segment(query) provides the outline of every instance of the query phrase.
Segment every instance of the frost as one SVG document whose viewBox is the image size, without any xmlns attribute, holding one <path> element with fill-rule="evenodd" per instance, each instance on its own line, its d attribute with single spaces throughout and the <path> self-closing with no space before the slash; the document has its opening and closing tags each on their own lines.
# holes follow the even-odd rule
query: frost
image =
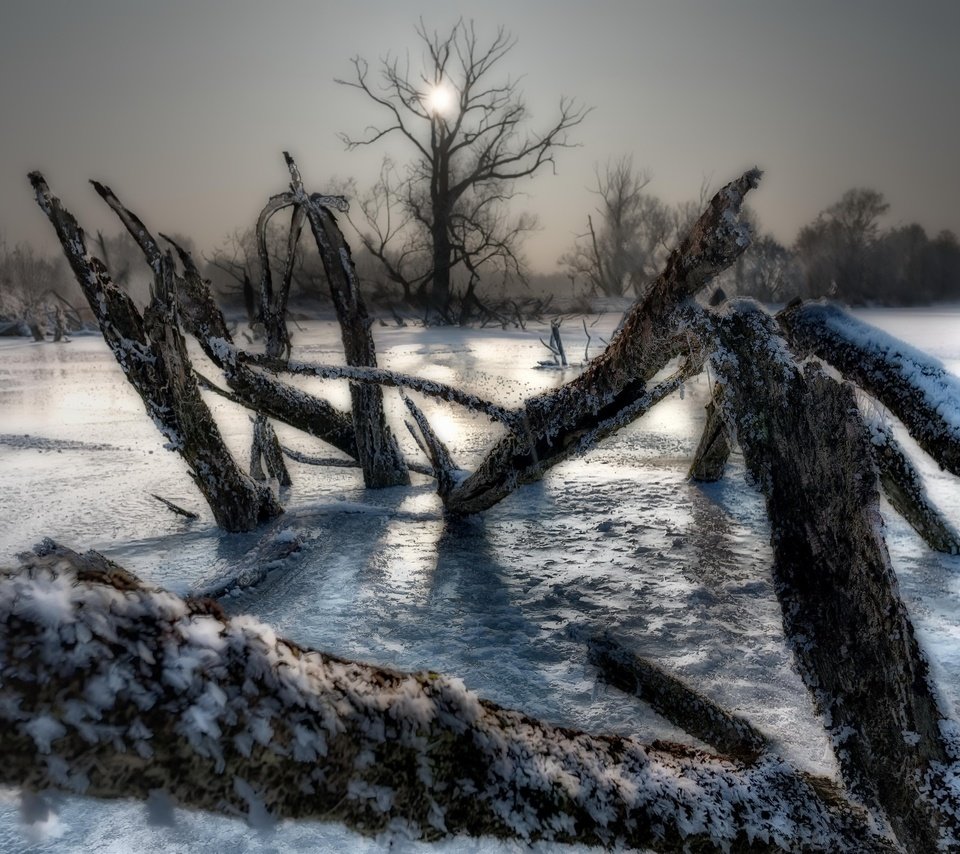
<svg viewBox="0 0 960 854">
<path fill-rule="evenodd" d="M 38 583 L 24 591 L 14 607 L 14 613 L 39 623 L 49 628 L 53 628 L 73 620 L 72 612 L 74 604 L 72 598 L 70 585 L 67 576 L 38 579 Z"/>
<path fill-rule="evenodd" d="M 52 742 L 66 735 L 66 729 L 61 722 L 47 715 L 39 715 L 23 725 L 23 729 L 30 735 L 36 745 L 39 752 L 45 754 L 50 754 Z"/>
</svg>

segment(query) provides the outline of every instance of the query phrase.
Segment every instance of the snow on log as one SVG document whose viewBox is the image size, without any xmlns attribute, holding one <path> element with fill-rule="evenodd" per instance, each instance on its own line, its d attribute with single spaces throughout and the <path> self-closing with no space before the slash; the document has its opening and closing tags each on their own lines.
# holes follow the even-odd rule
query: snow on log
<svg viewBox="0 0 960 854">
<path fill-rule="evenodd" d="M 341 330 L 345 358 L 348 365 L 376 368 L 377 364 L 375 345 L 371 330 L 372 322 L 363 299 L 350 249 L 328 205 L 330 198 L 306 195 L 297 166 L 288 152 L 284 153 L 291 179 L 291 199 L 305 212 L 324 267 Z M 350 391 L 358 455 L 366 487 L 384 487 L 409 484 L 409 474 L 397 441 L 386 421 L 382 389 L 376 385 L 350 384 Z"/>
<path fill-rule="evenodd" d="M 835 367 L 844 377 L 862 388 L 885 405 L 904 425 L 920 446 L 943 468 L 960 476 L 960 379 L 948 372 L 938 360 L 882 331 L 851 316 L 836 305 L 822 302 L 790 304 L 777 317 L 791 344 L 802 353 L 813 353 Z"/>
<path fill-rule="evenodd" d="M 750 243 L 749 227 L 739 217 L 745 194 L 757 185 L 761 173 L 754 168 L 720 190 L 678 248 L 669 257 L 664 271 L 626 316 L 619 331 L 602 354 L 591 361 L 580 376 L 556 390 L 536 396 L 527 402 L 521 422 L 490 451 L 475 473 L 456 486 L 447 497 L 446 508 L 452 514 L 478 513 L 496 504 L 519 485 L 538 479 L 545 469 L 584 448 L 582 438 L 642 397 L 651 378 L 684 348 L 682 335 L 678 338 L 681 310 L 687 301 L 742 253 Z"/>
<path fill-rule="evenodd" d="M 337 658 L 278 638 L 269 627 L 248 616 L 229 617 L 210 600 L 186 600 L 147 584 L 94 552 L 82 556 L 49 543 L 19 569 L 0 574 L 0 752 L 0 782 L 34 794 L 56 789 L 101 798 L 133 798 L 244 817 L 255 824 L 298 818 L 340 822 L 363 834 L 415 836 L 427 840 L 466 835 L 677 851 L 698 850 L 876 852 L 896 850 L 889 840 L 876 834 L 864 813 L 841 798 L 827 798 L 787 764 L 766 755 L 749 765 L 674 744 L 645 745 L 620 735 L 592 735 L 547 724 L 475 697 L 459 680 L 431 672 L 405 673 Z"/>
<path fill-rule="evenodd" d="M 727 423 L 735 424 L 748 471 L 766 499 L 774 556 L 774 585 L 783 613 L 784 629 L 802 676 L 831 736 L 845 783 L 870 802 L 882 806 L 903 846 L 910 851 L 960 850 L 960 787 L 933 782 L 960 773 L 956 744 L 950 740 L 955 724 L 948 720 L 931 685 L 927 662 L 917 643 L 882 535 L 878 486 L 869 436 L 859 413 L 851 386 L 830 379 L 818 364 L 797 365 L 773 318 L 752 302 L 735 302 L 729 305 L 717 322 L 717 348 L 711 356 Z"/>
<path fill-rule="evenodd" d="M 864 415 L 868 427 L 882 487 L 891 505 L 932 549 L 949 554 L 960 554 L 960 535 L 934 504 L 927 494 L 921 475 L 896 439 L 889 424 L 875 416 Z"/>
<path fill-rule="evenodd" d="M 237 351 L 237 358 L 241 363 L 263 367 L 273 372 L 284 373 L 328 379 L 339 379 L 351 382 L 413 390 L 433 398 L 447 401 L 488 416 L 492 419 L 511 426 L 518 421 L 518 413 L 454 386 L 389 369 L 338 365 L 322 365 L 306 362 L 271 359 L 263 355 Z"/>
<path fill-rule="evenodd" d="M 155 273 L 153 296 L 142 317 L 130 297 L 115 286 L 102 262 L 88 254 L 82 228 L 51 191 L 39 171 L 29 175 L 39 205 L 53 225 L 71 267 L 108 344 L 126 376 L 141 397 L 149 414 L 167 441 L 166 447 L 179 453 L 190 467 L 190 473 L 211 509 L 218 525 L 228 531 L 248 531 L 283 512 L 272 493 L 242 472 L 225 445 L 212 414 L 202 398 L 176 317 L 174 261 L 169 255 L 161 254 L 151 260 Z"/>
</svg>

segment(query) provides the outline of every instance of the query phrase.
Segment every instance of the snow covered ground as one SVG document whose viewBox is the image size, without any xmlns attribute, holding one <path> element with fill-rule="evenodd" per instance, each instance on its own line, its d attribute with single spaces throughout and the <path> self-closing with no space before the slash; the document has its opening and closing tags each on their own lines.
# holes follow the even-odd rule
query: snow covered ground
<svg viewBox="0 0 960 854">
<path fill-rule="evenodd" d="M 144 577 L 182 593 L 224 575 L 259 541 L 301 535 L 305 547 L 254 591 L 230 600 L 229 610 L 255 613 L 292 640 L 338 654 L 407 669 L 431 668 L 459 676 L 479 694 L 553 722 L 600 732 L 614 730 L 647 739 L 684 737 L 637 701 L 601 685 L 586 661 L 582 632 L 603 628 L 765 729 L 794 761 L 815 771 L 833 770 L 824 738 L 782 639 L 779 611 L 769 581 L 770 548 L 762 501 L 744 482 L 742 461 L 736 456 L 724 481 L 710 486 L 692 485 L 686 478 L 709 387 L 705 376 L 584 457 L 558 466 L 540 483 L 523 488 L 476 521 L 445 526 L 428 479 L 416 475 L 413 487 L 365 492 L 357 470 L 289 464 L 296 484 L 284 499 L 290 511 L 265 532 L 241 536 L 220 534 L 179 458 L 163 449 L 160 437 L 99 336 L 86 336 L 64 345 L 0 340 L 0 563 L 48 535 L 77 550 L 96 548 Z M 173 827 L 151 826 L 142 805 L 65 799 L 56 818 L 44 826 L 22 827 L 14 795 L 0 795 L 1 851 L 193 852 L 211 844 L 228 851 L 380 851 L 386 843 L 363 839 L 335 826 L 291 822 L 267 833 L 234 820 L 180 812 Z M 455 384 L 512 405 L 575 374 L 534 368 L 546 352 L 537 339 L 544 331 L 375 328 L 381 365 Z M 889 543 L 905 596 L 944 692 L 958 709 L 960 677 L 960 558 L 931 554 L 900 519 L 887 513 Z M 960 309 L 860 311 L 860 317 L 933 354 L 960 376 Z M 498 427 L 462 409 L 426 402 L 422 406 L 462 467 L 471 469 L 497 435 Z M 313 323 L 295 334 L 295 357 L 328 363 L 340 361 L 339 332 L 331 323 Z M 245 461 L 251 432 L 248 414 L 217 397 L 210 398 L 229 443 Z M 908 440 L 941 507 L 960 526 L 960 485 L 927 461 Z M 329 455 L 317 442 L 280 425 L 280 440 L 305 453 Z M 528 850 L 519 846 L 460 840 L 438 847 L 447 851 Z M 386 393 L 399 438 L 411 458 L 417 451 L 400 421 L 403 409 L 395 392 Z M 345 386 L 307 379 L 297 381 L 346 406 Z M 585 335 L 570 320 L 563 327 L 567 353 L 581 357 Z M 150 492 L 202 514 L 194 523 L 169 513 Z M 617 318 L 604 315 L 590 331 L 596 346 Z"/>
</svg>

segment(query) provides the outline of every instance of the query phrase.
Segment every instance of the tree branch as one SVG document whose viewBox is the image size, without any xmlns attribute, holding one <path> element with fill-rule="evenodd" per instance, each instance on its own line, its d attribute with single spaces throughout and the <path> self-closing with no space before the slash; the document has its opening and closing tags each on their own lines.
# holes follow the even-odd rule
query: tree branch
<svg viewBox="0 0 960 854">
<path fill-rule="evenodd" d="M 792 304 L 778 314 L 777 319 L 792 345 L 802 353 L 813 353 L 831 364 L 847 379 L 859 385 L 893 412 L 921 447 L 943 468 L 960 476 L 960 379 L 952 375 L 934 358 L 851 316 L 834 304 L 816 303 Z"/>
</svg>

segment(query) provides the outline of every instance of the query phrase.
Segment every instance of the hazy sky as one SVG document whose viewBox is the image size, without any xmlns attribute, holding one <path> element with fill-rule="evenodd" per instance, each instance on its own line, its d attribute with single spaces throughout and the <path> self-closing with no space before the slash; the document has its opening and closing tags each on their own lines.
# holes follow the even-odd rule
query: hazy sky
<svg viewBox="0 0 960 854">
<path fill-rule="evenodd" d="M 267 196 L 287 187 L 281 150 L 295 153 L 309 189 L 321 191 L 330 176 L 351 176 L 368 184 L 389 144 L 372 151 L 346 153 L 335 132 L 360 132 L 380 115 L 358 92 L 335 85 L 332 78 L 349 76 L 354 53 L 375 61 L 388 52 L 422 56 L 413 28 L 421 14 L 429 28 L 448 29 L 459 16 L 475 19 L 483 42 L 501 23 L 519 39 L 501 70 L 519 76 L 535 126 L 551 122 L 562 93 L 596 108 L 574 135 L 581 147 L 559 153 L 556 176 L 547 172 L 520 187 L 530 195 L 517 204 L 539 215 L 542 229 L 527 242 L 527 256 L 536 267 L 549 271 L 586 221 L 594 163 L 628 154 L 654 175 L 649 189 L 671 202 L 696 197 L 705 175 L 719 185 L 755 163 L 767 172 L 753 202 L 765 226 L 784 241 L 852 185 L 880 188 L 891 203 L 890 224 L 918 221 L 931 231 L 960 228 L 960 2 L 716 0 L 653 2 L 486 0 L 475 5 L 453 2 L 253 0 L 0 0 L 0 230 L 10 244 L 26 239 L 53 247 L 52 231 L 31 197 L 25 173 L 38 167 L 88 230 L 118 228 L 86 181 L 102 179 L 155 229 L 191 235 L 201 248 L 212 248 L 234 229 L 251 225 Z"/>
</svg>

